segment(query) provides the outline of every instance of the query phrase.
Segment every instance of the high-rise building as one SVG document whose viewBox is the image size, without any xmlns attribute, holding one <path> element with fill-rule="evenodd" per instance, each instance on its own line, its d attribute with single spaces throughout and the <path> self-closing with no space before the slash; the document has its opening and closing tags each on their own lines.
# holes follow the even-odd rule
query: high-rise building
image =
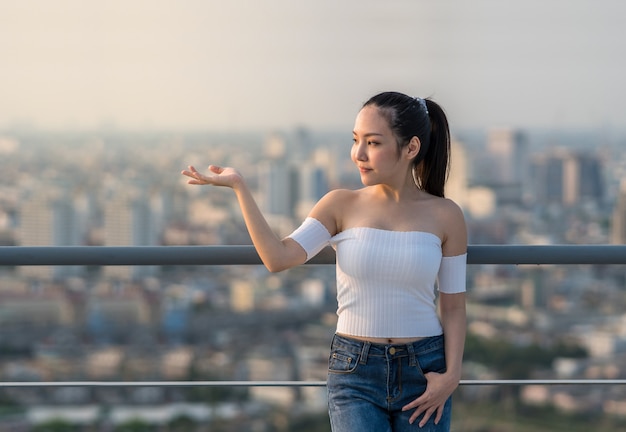
<svg viewBox="0 0 626 432">
<path fill-rule="evenodd" d="M 623 179 L 620 186 L 620 190 L 617 198 L 615 207 L 613 211 L 612 219 L 611 242 L 613 244 L 626 244 L 626 179 Z"/>
<path fill-rule="evenodd" d="M 579 175 L 577 181 L 577 186 L 579 199 L 594 201 L 601 204 L 605 198 L 605 185 L 602 159 L 598 156 L 587 154 L 578 154 L 578 171 Z"/>
<path fill-rule="evenodd" d="M 485 152 L 474 152 L 471 157 L 473 170 L 471 175 L 472 183 L 477 186 L 484 186 L 493 190 L 498 204 L 519 203 L 528 199 L 532 190 L 529 175 L 530 166 L 529 162 L 530 158 L 529 148 L 526 137 L 523 133 L 515 129 L 503 128 L 495 128 L 488 131 Z"/>
<path fill-rule="evenodd" d="M 325 167 L 313 162 L 306 162 L 308 163 L 299 164 L 297 172 L 299 187 L 297 197 L 297 207 L 295 216 L 300 220 L 306 217 L 317 201 L 318 201 L 329 191 L 329 185 L 327 172 Z"/>
<path fill-rule="evenodd" d="M 25 188 L 19 212 L 18 245 L 23 246 L 76 246 L 82 244 L 85 234 L 84 229 L 86 225 L 81 219 L 81 214 L 77 208 L 77 197 L 71 187 L 61 182 L 49 182 L 45 184 L 35 184 Z M 24 277 L 42 280 L 54 280 L 79 275 L 82 270 L 82 266 L 25 266 L 20 268 L 20 272 Z"/>
<path fill-rule="evenodd" d="M 506 184 L 515 184 L 523 186 L 528 177 L 529 163 L 529 153 L 527 141 L 523 133 L 517 130 L 506 128 L 494 128 L 489 131 L 487 143 L 487 151 L 493 162 L 490 172 L 495 177 L 492 179 L 495 183 Z"/>
<path fill-rule="evenodd" d="M 297 193 L 297 182 L 291 168 L 284 159 L 279 160 L 267 160 L 262 162 L 259 166 L 259 186 L 261 209 L 269 216 L 278 216 L 291 217 L 293 214 L 295 198 L 294 194 Z"/>
<path fill-rule="evenodd" d="M 562 149 L 551 153 L 538 156 L 533 163 L 532 177 L 535 184 L 535 197 L 538 203 L 552 204 L 556 203 L 566 206 L 573 206 L 585 202 L 600 204 L 604 201 L 605 194 L 602 162 L 598 157 L 590 154 L 576 153 Z"/>
<path fill-rule="evenodd" d="M 105 246 L 151 246 L 159 244 L 161 215 L 158 207 L 155 203 L 159 204 L 158 195 L 151 195 L 143 186 L 131 186 L 121 183 L 108 190 L 104 205 L 104 230 L 103 241 Z M 111 279 L 128 280 L 135 280 L 154 275 L 158 268 L 154 266 L 110 266 L 105 268 L 105 275 Z"/>
</svg>

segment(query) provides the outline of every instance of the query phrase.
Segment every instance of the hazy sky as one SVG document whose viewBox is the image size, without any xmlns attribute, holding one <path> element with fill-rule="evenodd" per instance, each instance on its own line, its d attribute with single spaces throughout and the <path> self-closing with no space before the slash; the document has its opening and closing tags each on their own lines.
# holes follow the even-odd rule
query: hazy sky
<svg viewBox="0 0 626 432">
<path fill-rule="evenodd" d="M 604 126 L 626 128 L 626 3 L 622 0 L 266 0 L 53 0 L 0 0 L 0 127 L 24 123 L 46 128 L 81 128 L 112 124 L 122 128 L 287 128 L 298 124 L 313 127 L 350 127 L 361 103 L 376 91 L 397 90 L 419 96 L 431 96 L 446 108 L 452 124 L 461 127 Z"/>
</svg>

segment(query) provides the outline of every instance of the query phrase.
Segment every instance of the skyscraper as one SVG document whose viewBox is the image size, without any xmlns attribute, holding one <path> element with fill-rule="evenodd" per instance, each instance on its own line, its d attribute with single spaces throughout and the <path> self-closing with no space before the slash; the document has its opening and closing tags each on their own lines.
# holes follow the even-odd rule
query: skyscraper
<svg viewBox="0 0 626 432">
<path fill-rule="evenodd" d="M 300 220 L 305 218 L 318 200 L 319 201 L 329 190 L 329 182 L 326 167 L 312 161 L 300 164 L 298 166 L 297 174 L 299 187 L 297 197 L 297 207 L 295 216 Z"/>
<path fill-rule="evenodd" d="M 150 246 L 158 244 L 160 233 L 158 224 L 161 219 L 158 209 L 153 204 L 154 197 L 148 191 L 146 187 L 138 186 L 130 186 L 126 183 L 121 182 L 107 191 L 104 206 L 104 246 Z M 110 266 L 105 269 L 105 275 L 112 279 L 129 280 L 135 280 L 154 275 L 157 269 L 155 266 Z"/>
<path fill-rule="evenodd" d="M 45 184 L 36 183 L 24 188 L 22 202 L 19 212 L 18 245 L 23 246 L 74 246 L 81 245 L 85 234 L 82 230 L 86 224 L 80 220 L 80 214 L 77 208 L 77 198 L 70 186 L 60 181 L 46 181 Z M 78 266 L 25 266 L 20 268 L 20 272 L 24 277 L 42 280 L 60 279 L 80 274 L 82 267 Z"/>
<path fill-rule="evenodd" d="M 262 210 L 270 217 L 277 216 L 291 217 L 293 213 L 294 199 L 294 193 L 297 189 L 297 179 L 292 178 L 292 172 L 287 162 L 282 160 L 267 160 L 262 162 L 259 166 L 259 189 Z"/>
<path fill-rule="evenodd" d="M 528 146 L 524 135 L 519 131 L 507 128 L 494 128 L 488 132 L 487 150 L 491 157 L 494 158 L 495 164 L 493 167 L 494 180 L 499 183 L 508 184 L 517 184 L 521 185 L 527 177 L 528 165 L 529 161 L 528 154 Z"/>
<path fill-rule="evenodd" d="M 488 131 L 485 152 L 473 153 L 472 162 L 473 167 L 472 178 L 473 184 L 477 186 L 486 186 L 495 192 L 498 204 L 513 203 L 517 204 L 527 199 L 530 194 L 531 188 L 529 172 L 530 168 L 529 160 L 530 160 L 528 144 L 525 135 L 518 130 L 506 128 L 495 128 Z"/>
<path fill-rule="evenodd" d="M 626 179 L 622 179 L 620 187 L 620 190 L 617 198 L 615 207 L 613 211 L 612 220 L 611 243 L 614 244 L 626 244 Z"/>
<path fill-rule="evenodd" d="M 532 177 L 535 184 L 535 197 L 537 202 L 547 204 L 560 204 L 566 206 L 573 206 L 585 202 L 592 202 L 596 204 L 601 204 L 605 196 L 603 172 L 603 167 L 600 159 L 596 156 L 584 153 L 578 153 L 561 149 L 550 153 L 538 156 L 534 161 Z"/>
</svg>

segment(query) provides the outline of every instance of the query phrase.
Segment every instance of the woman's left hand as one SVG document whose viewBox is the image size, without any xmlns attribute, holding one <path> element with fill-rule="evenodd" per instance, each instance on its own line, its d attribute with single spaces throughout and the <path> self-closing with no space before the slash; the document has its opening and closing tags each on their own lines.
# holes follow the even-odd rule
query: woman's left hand
<svg viewBox="0 0 626 432">
<path fill-rule="evenodd" d="M 430 372 L 425 374 L 427 381 L 427 386 L 425 392 L 412 402 L 404 406 L 401 410 L 406 411 L 411 409 L 415 409 L 409 420 L 411 424 L 424 412 L 424 416 L 418 426 L 422 427 L 426 424 L 433 414 L 435 414 L 435 425 L 439 422 L 442 417 L 445 403 L 449 397 L 454 391 L 458 385 L 458 380 L 454 379 L 447 374 L 442 374 L 434 372 Z"/>
</svg>

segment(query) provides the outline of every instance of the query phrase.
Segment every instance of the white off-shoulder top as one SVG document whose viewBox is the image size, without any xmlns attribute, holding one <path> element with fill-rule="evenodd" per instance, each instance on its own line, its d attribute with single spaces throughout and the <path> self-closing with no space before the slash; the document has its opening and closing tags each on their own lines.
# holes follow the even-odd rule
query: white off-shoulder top
<svg viewBox="0 0 626 432">
<path fill-rule="evenodd" d="M 366 227 L 350 228 L 332 237 L 320 222 L 312 218 L 307 218 L 301 227 L 289 236 L 304 247 L 308 260 L 329 244 L 336 250 L 337 259 L 336 264 L 338 315 L 337 332 L 355 336 L 379 338 L 424 337 L 440 335 L 443 331 L 436 310 L 436 289 L 444 293 L 458 293 L 465 292 L 466 254 L 453 257 L 442 257 L 441 238 L 432 233 L 417 231 L 395 231 Z"/>
</svg>

